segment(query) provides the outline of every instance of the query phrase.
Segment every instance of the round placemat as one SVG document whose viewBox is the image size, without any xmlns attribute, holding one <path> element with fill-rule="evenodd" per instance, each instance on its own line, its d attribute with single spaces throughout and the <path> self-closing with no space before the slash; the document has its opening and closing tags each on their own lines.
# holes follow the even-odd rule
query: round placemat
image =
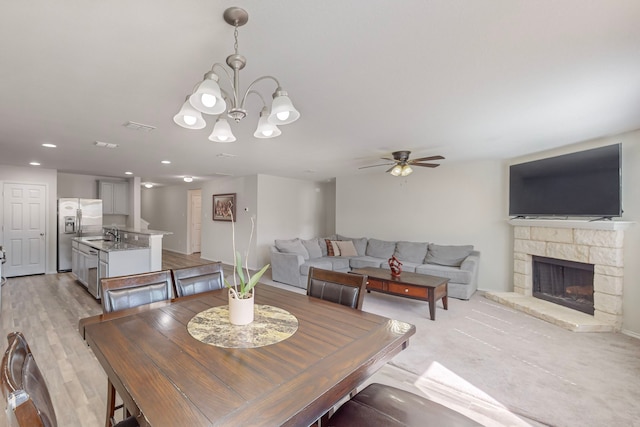
<svg viewBox="0 0 640 427">
<path fill-rule="evenodd" d="M 254 304 L 254 320 L 251 324 L 239 326 L 230 324 L 228 305 L 213 307 L 197 314 L 190 320 L 187 326 L 188 332 L 197 340 L 206 344 L 227 348 L 253 348 L 265 346 L 277 343 L 286 339 L 293 335 L 298 330 L 298 321 L 296 317 L 287 311 L 273 306 Z"/>
</svg>

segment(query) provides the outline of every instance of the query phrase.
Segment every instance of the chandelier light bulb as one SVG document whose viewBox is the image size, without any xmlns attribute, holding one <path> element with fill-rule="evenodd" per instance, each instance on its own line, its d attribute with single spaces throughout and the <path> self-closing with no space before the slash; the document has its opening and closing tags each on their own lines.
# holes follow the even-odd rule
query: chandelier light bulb
<svg viewBox="0 0 640 427">
<path fill-rule="evenodd" d="M 177 115 L 175 115 L 173 119 L 175 123 L 184 128 L 197 130 L 205 127 L 206 123 L 202 117 L 201 113 L 192 107 L 189 101 L 189 97 L 188 96 Z"/>
<path fill-rule="evenodd" d="M 283 111 L 285 112 L 280 112 L 276 114 L 277 118 L 281 121 L 284 121 L 288 119 L 290 115 L 290 112 L 288 111 Z"/>
<path fill-rule="evenodd" d="M 268 108 L 264 107 L 261 112 L 257 127 L 254 136 L 257 138 L 263 138 L 261 139 L 271 138 L 279 136 L 281 132 L 278 127 L 268 121 L 269 113 Z"/>
<path fill-rule="evenodd" d="M 201 99 L 202 104 L 207 107 L 210 108 L 216 105 L 216 97 L 210 94 L 204 93 L 206 94 L 202 94 Z"/>
<path fill-rule="evenodd" d="M 214 142 L 227 143 L 236 141 L 236 139 L 232 132 L 229 124 L 226 119 L 222 118 L 218 118 L 215 124 L 212 132 L 208 139 Z"/>
</svg>

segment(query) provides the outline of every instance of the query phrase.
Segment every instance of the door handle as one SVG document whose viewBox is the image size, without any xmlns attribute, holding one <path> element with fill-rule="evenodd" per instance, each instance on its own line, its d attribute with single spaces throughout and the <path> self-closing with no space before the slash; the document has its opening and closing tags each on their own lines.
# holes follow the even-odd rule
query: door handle
<svg viewBox="0 0 640 427">
<path fill-rule="evenodd" d="M 40 233 L 40 236 L 44 236 L 46 234 L 44 233 Z"/>
</svg>

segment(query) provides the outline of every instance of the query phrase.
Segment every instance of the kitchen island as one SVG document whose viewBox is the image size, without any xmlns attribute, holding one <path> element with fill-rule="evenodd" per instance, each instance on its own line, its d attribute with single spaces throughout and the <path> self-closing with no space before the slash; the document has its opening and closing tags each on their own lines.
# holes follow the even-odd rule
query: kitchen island
<svg viewBox="0 0 640 427">
<path fill-rule="evenodd" d="M 105 232 L 112 231 L 119 235 L 121 240 L 135 244 L 139 243 L 148 246 L 150 249 L 150 262 L 149 271 L 158 271 L 162 269 L 162 240 L 163 236 L 173 234 L 172 232 L 165 231 L 126 227 L 110 227 L 104 226 L 103 229 Z"/>
<path fill-rule="evenodd" d="M 101 299 L 100 278 L 142 273 L 152 271 L 150 267 L 151 249 L 147 241 L 143 240 L 136 242 L 111 240 L 103 236 L 89 236 L 72 238 L 72 273 L 79 282 L 97 299 Z"/>
</svg>

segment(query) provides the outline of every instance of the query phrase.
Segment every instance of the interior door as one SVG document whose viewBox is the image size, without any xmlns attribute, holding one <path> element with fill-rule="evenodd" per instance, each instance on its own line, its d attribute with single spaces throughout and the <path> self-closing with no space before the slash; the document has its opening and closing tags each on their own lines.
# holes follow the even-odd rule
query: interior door
<svg viewBox="0 0 640 427">
<path fill-rule="evenodd" d="M 196 253 L 201 252 L 201 190 L 190 190 L 191 199 L 190 212 L 191 210 L 190 225 L 190 229 L 191 253 Z"/>
<path fill-rule="evenodd" d="M 46 215 L 46 190 L 45 185 L 37 184 L 27 184 L 5 183 L 3 188 L 4 200 L 4 217 L 3 225 L 5 249 L 7 253 L 7 261 L 5 265 L 5 277 L 11 277 L 45 273 L 46 255 L 46 241 L 45 237 Z"/>
</svg>

